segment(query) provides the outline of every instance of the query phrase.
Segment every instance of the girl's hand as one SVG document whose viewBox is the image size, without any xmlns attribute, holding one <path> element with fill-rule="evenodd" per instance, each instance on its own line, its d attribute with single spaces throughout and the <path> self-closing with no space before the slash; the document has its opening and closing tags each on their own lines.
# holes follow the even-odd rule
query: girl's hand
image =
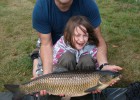
<svg viewBox="0 0 140 100">
<path fill-rule="evenodd" d="M 91 92 L 94 94 L 101 93 L 101 90 L 96 90 Z"/>
</svg>

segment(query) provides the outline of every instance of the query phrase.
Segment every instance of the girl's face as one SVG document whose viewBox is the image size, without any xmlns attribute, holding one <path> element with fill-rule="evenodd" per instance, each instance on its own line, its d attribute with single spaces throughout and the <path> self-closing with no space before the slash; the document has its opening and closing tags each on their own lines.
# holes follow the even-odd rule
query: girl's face
<svg viewBox="0 0 140 100">
<path fill-rule="evenodd" d="M 80 26 L 80 27 L 78 26 L 74 29 L 74 35 L 73 35 L 73 44 L 74 44 L 74 46 L 77 50 L 81 50 L 86 44 L 88 42 L 88 34 L 86 28 L 84 26 Z M 80 27 L 82 27 L 80 28 Z M 81 29 L 81 28 L 83 28 Z"/>
</svg>

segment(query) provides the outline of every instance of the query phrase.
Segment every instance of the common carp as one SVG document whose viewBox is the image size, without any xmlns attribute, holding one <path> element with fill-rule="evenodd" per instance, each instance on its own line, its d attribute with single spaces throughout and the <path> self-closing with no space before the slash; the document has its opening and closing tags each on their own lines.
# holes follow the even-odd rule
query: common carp
<svg viewBox="0 0 140 100">
<path fill-rule="evenodd" d="M 96 72 L 90 71 L 82 71 L 78 72 L 74 71 L 76 72 L 69 72 L 53 73 L 41 76 L 34 79 L 26 83 L 18 85 L 14 85 L 8 84 L 4 85 L 6 89 L 17 94 L 14 98 L 16 99 L 17 98 L 21 97 L 26 94 L 31 94 L 39 92 L 41 90 L 45 90 L 50 94 L 57 95 L 64 94 L 64 95 L 69 97 L 82 96 L 87 94 L 95 90 L 102 90 L 109 86 L 113 81 L 117 81 L 120 80 L 120 73 L 116 72 L 106 71 L 94 71 Z"/>
</svg>

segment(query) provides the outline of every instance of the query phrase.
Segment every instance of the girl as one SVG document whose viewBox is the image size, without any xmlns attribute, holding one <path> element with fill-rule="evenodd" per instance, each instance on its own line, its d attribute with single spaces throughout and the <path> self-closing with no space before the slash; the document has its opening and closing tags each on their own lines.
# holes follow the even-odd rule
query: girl
<svg viewBox="0 0 140 100">
<path fill-rule="evenodd" d="M 64 36 L 61 37 L 54 46 L 53 53 L 54 51 L 53 58 L 53 64 L 57 67 L 63 67 L 69 70 L 94 70 L 98 68 L 98 63 L 97 65 L 96 57 L 98 42 L 99 42 L 96 36 L 93 31 L 93 28 L 89 21 L 88 21 L 86 17 L 82 16 L 74 16 L 70 18 L 65 27 L 64 32 Z"/>
</svg>

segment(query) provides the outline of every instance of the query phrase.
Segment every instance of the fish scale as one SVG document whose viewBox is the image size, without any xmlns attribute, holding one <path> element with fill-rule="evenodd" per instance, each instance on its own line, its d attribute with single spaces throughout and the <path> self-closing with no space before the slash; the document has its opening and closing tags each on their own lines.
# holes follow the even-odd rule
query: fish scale
<svg viewBox="0 0 140 100">
<path fill-rule="evenodd" d="M 89 93 L 93 91 L 94 90 L 98 90 L 96 89 L 102 90 L 108 86 L 109 86 L 113 79 L 117 81 L 120 77 L 118 76 L 121 74 L 116 74 L 115 72 L 107 71 L 98 71 L 94 72 L 88 71 L 84 71 L 86 72 L 69 72 L 53 73 L 41 76 L 26 83 L 19 85 L 19 92 L 21 92 L 23 94 L 30 94 L 38 92 L 41 90 L 45 90 L 50 94 L 57 95 L 64 94 L 66 96 L 72 97 L 77 96 L 81 96 Z M 5 86 L 9 88 L 8 84 L 7 86 L 6 84 Z"/>
<path fill-rule="evenodd" d="M 83 90 L 82 89 L 81 87 L 85 87 L 85 90 L 86 88 L 85 86 L 87 85 L 81 85 L 83 84 L 85 84 L 83 83 L 87 81 L 83 81 L 86 80 L 84 79 L 89 80 L 87 83 L 90 85 L 89 83 L 92 83 L 90 82 L 88 82 L 92 80 L 88 79 L 90 78 L 88 77 L 92 75 L 84 73 L 86 74 L 84 75 L 83 75 L 79 73 L 71 74 L 72 73 L 64 74 L 66 73 L 61 74 L 60 72 L 60 75 L 56 75 L 56 73 L 54 77 L 52 76 L 51 75 L 49 79 L 49 77 L 47 78 L 37 80 L 29 83 L 30 84 L 24 85 L 26 84 L 22 85 L 21 86 L 21 90 L 28 92 L 27 91 L 29 92 L 27 93 L 31 93 L 33 91 L 39 91 L 46 88 L 47 91 L 53 94 L 61 93 L 65 94 L 64 93 L 72 94 L 70 93 L 68 93 L 70 90 L 71 89 L 71 92 L 75 92 L 77 90 L 78 92 Z M 65 91 L 65 88 L 69 88 L 67 89 Z M 35 87 L 37 88 L 32 88 Z M 79 76 L 80 75 L 82 76 Z M 58 77 L 60 78 L 57 78 Z M 73 88 L 74 87 L 76 88 Z"/>
</svg>

